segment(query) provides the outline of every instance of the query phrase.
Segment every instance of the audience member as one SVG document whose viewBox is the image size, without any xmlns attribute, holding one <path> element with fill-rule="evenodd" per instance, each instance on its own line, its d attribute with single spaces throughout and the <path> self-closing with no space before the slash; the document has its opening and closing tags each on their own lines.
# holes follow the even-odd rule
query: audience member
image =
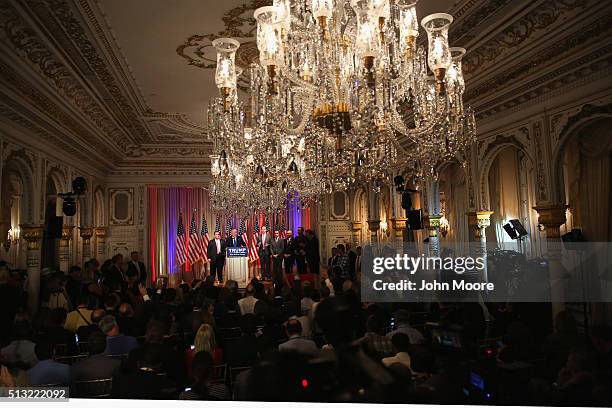
<svg viewBox="0 0 612 408">
<path fill-rule="evenodd" d="M 385 366 L 389 367 L 397 363 L 401 364 L 411 369 L 411 359 L 409 354 L 410 346 L 410 340 L 409 336 L 403 333 L 396 333 L 391 337 L 391 341 L 394 347 L 396 352 L 395 356 L 383 358 L 382 361 Z"/>
<path fill-rule="evenodd" d="M 400 333 L 406 334 L 409 338 L 410 344 L 421 344 L 424 342 L 424 338 L 422 334 L 416 329 L 411 326 L 410 321 L 410 312 L 404 309 L 400 309 L 395 312 L 394 316 L 396 325 L 396 327 L 392 332 L 387 333 L 387 337 L 392 338 L 395 334 Z"/>
<path fill-rule="evenodd" d="M 91 318 L 92 310 L 89 309 L 89 296 L 83 293 L 78 296 L 77 306 L 76 309 L 67 314 L 65 326 L 63 327 L 67 330 L 71 331 L 72 333 L 76 333 L 81 326 L 89 325 L 92 323 Z"/>
<path fill-rule="evenodd" d="M 72 382 L 108 379 L 112 377 L 119 369 L 121 361 L 103 354 L 106 349 L 106 337 L 100 332 L 92 332 L 88 339 L 89 358 L 83 359 L 72 364 L 70 372 Z"/>
<path fill-rule="evenodd" d="M 184 400 L 228 400 L 228 394 L 226 386 L 223 384 L 210 385 L 209 380 L 213 371 L 213 357 L 206 351 L 200 351 L 195 354 L 192 363 L 192 372 L 193 384 L 179 395 L 179 399 Z"/>
<path fill-rule="evenodd" d="M 54 350 L 53 344 L 45 341 L 39 341 L 35 347 L 35 352 L 39 362 L 27 372 L 32 385 L 65 386 L 70 386 L 70 366 L 66 364 L 58 363 L 53 360 Z"/>
<path fill-rule="evenodd" d="M 286 342 L 279 344 L 278 351 L 285 352 L 293 351 L 306 354 L 315 354 L 317 350 L 317 347 L 315 342 L 302 336 L 302 327 L 300 321 L 296 319 L 290 319 L 286 324 L 286 331 L 288 339 Z"/>
<path fill-rule="evenodd" d="M 126 355 L 132 350 L 138 347 L 137 341 L 134 337 L 125 335 L 120 333 L 120 329 L 116 321 L 115 317 L 111 315 L 106 315 L 99 323 L 100 330 L 106 335 L 106 348 L 103 354 L 110 355 Z"/>
<path fill-rule="evenodd" d="M 241 315 L 253 314 L 254 312 L 255 305 L 258 301 L 254 296 L 255 292 L 255 288 L 252 284 L 248 284 L 245 291 L 246 296 L 238 301 L 238 307 L 239 305 Z"/>
</svg>

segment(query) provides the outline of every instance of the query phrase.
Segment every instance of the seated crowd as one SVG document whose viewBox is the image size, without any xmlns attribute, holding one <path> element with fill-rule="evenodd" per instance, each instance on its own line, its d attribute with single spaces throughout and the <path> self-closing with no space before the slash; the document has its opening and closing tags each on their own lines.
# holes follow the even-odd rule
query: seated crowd
<svg viewBox="0 0 612 408">
<path fill-rule="evenodd" d="M 211 277 L 169 288 L 166 279 L 158 278 L 153 287 L 146 287 L 142 279 L 120 275 L 122 260 L 115 256 L 100 273 L 95 259 L 87 263 L 85 273 L 75 266 L 68 275 L 59 272 L 46 276 L 42 284 L 42 305 L 34 316 L 26 312 L 23 287 L 4 265 L 0 265 L 1 332 L 0 357 L 0 386 L 70 386 L 71 397 L 100 397 L 156 399 L 449 403 L 487 402 L 501 404 L 578 405 L 610 405 L 612 377 L 612 334 L 609 326 L 592 327 L 588 336 L 579 333 L 572 313 L 562 312 L 557 316 L 553 333 L 544 333 L 531 317 L 538 304 L 421 304 L 361 303 L 356 275 L 342 271 L 345 261 L 329 260 L 340 271 L 329 279 L 323 270 L 318 290 L 308 281 L 269 285 L 254 278 L 243 292 L 231 279 L 218 287 Z M 343 247 L 334 256 L 343 257 Z"/>
</svg>

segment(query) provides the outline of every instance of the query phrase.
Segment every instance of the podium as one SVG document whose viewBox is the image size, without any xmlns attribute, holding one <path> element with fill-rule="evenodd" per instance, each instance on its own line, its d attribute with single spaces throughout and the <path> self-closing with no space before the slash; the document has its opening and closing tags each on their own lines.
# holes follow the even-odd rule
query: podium
<svg viewBox="0 0 612 408">
<path fill-rule="evenodd" d="M 248 283 L 248 249 L 245 247 L 228 247 L 226 250 L 226 262 L 224 274 L 226 280 L 235 280 L 241 288 L 245 287 Z"/>
</svg>

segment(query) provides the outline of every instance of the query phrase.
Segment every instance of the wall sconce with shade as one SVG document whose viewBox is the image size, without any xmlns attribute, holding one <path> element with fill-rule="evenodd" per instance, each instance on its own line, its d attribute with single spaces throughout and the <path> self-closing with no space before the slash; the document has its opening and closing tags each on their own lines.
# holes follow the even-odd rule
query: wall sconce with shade
<svg viewBox="0 0 612 408">
<path fill-rule="evenodd" d="M 2 244 L 6 252 L 10 251 L 11 246 L 18 243 L 19 236 L 19 232 L 18 227 L 15 227 L 8 230 L 7 236 L 6 240 Z"/>
<path fill-rule="evenodd" d="M 381 233 L 382 235 L 386 235 L 388 237 L 390 233 L 390 231 L 388 231 L 388 224 L 386 219 L 382 219 L 380 223 L 380 227 Z"/>
<path fill-rule="evenodd" d="M 442 217 L 440 219 L 440 224 L 439 229 L 440 227 L 440 232 L 444 238 L 448 234 L 450 225 L 448 220 L 443 214 Z"/>
</svg>

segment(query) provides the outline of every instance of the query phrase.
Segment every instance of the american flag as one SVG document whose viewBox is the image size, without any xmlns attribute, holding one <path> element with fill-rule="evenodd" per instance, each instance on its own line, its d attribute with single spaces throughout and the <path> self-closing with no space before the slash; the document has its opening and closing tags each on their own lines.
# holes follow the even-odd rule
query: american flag
<svg viewBox="0 0 612 408">
<path fill-rule="evenodd" d="M 241 236 L 245 244 L 248 245 L 247 228 L 246 229 L 245 219 L 241 219 L 239 228 L 238 235 Z"/>
<path fill-rule="evenodd" d="M 209 235 L 207 222 L 204 214 L 202 214 L 201 230 L 200 235 L 199 244 L 200 242 L 200 255 L 204 262 L 208 262 L 209 261 L 207 253 L 207 250 L 209 242 Z"/>
<path fill-rule="evenodd" d="M 270 232 L 270 225 L 269 220 L 267 215 L 265 218 L 265 223 L 266 231 Z"/>
<path fill-rule="evenodd" d="M 227 218 L 226 229 L 226 236 L 229 237 L 232 229 L 232 222 L 230 217 Z"/>
<path fill-rule="evenodd" d="M 288 238 L 287 237 L 287 232 L 285 227 L 285 223 L 284 216 L 282 218 L 280 229 L 280 236 L 284 239 Z"/>
<path fill-rule="evenodd" d="M 221 232 L 219 220 L 218 216 L 217 214 L 215 224 L 215 228 L 214 232 Z"/>
<path fill-rule="evenodd" d="M 189 239 L 188 258 L 190 263 L 193 264 L 198 261 L 201 257 L 201 249 L 197 229 L 195 217 L 195 212 L 194 212 L 191 219 L 189 233 Z"/>
<path fill-rule="evenodd" d="M 186 261 L 186 238 L 185 231 L 182 214 L 179 214 L 179 221 L 177 229 L 176 246 L 176 254 L 177 260 L 179 265 L 183 265 Z"/>
<path fill-rule="evenodd" d="M 256 245 L 257 238 L 259 234 L 259 217 L 258 213 L 255 217 L 255 220 L 253 234 L 250 245 L 249 249 L 249 253 L 248 257 L 250 261 L 254 261 L 259 260 L 259 257 Z"/>
</svg>

